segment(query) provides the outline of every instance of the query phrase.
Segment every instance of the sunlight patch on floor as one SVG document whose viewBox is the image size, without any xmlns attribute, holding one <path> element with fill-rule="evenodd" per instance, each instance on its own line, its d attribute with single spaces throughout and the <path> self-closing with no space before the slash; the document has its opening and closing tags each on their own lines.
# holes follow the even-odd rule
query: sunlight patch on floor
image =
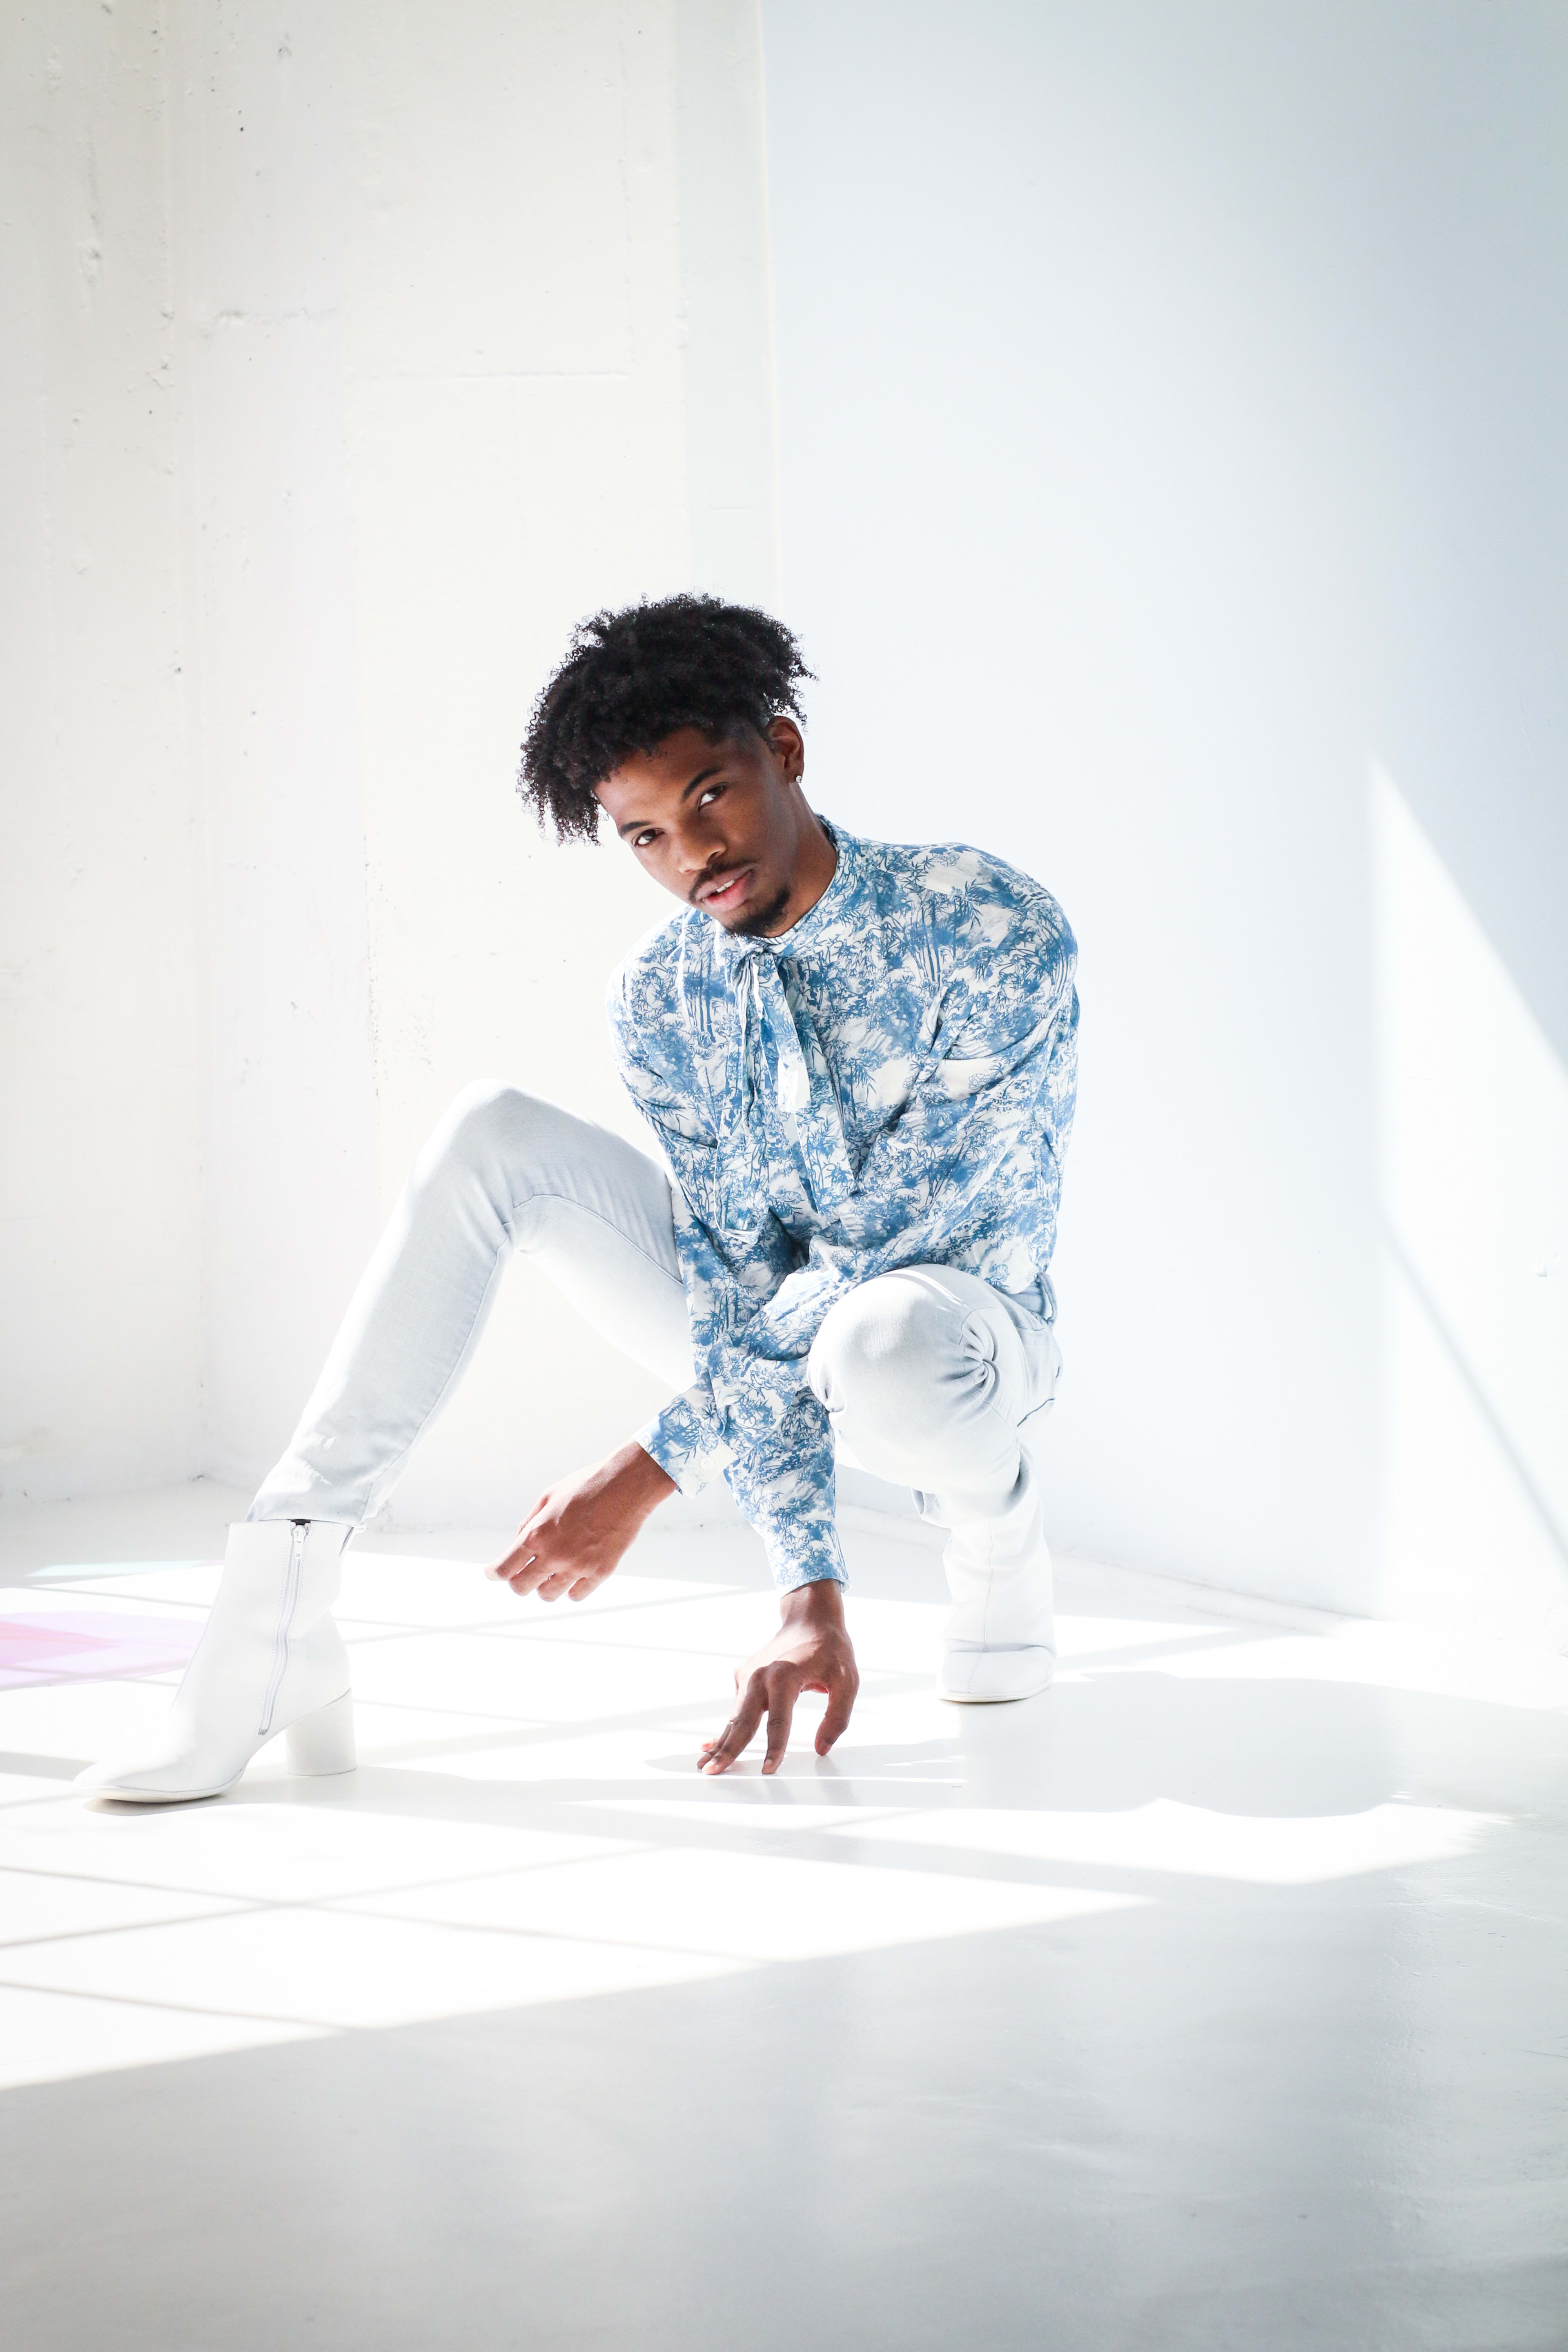
<svg viewBox="0 0 1568 2352">
<path fill-rule="evenodd" d="M 1468 1689 L 1489 1704 L 1529 1710 L 1562 1703 L 1563 1661 L 1506 1664 L 1378 1626 L 1312 1635 L 1229 1621 L 1210 1607 L 1141 1609 L 1126 1580 L 1080 1569 L 1060 1625 L 1062 1670 L 1055 1691 L 1019 1708 L 957 1709 L 937 1702 L 931 1685 L 942 1608 L 910 1566 L 915 1598 L 887 1597 L 887 1580 L 851 1605 L 865 1685 L 851 1732 L 826 1761 L 808 1747 L 819 1703 L 804 1706 L 784 1771 L 764 1782 L 754 1760 L 720 1783 L 698 1776 L 697 1744 L 728 1712 L 731 1665 L 772 1622 L 772 1600 L 718 1528 L 646 1539 L 615 1581 L 582 1609 L 524 1607 L 478 1572 L 483 1543 L 378 1540 L 350 1554 L 340 1618 L 353 1654 L 361 1764 L 353 1777 L 291 1780 L 279 1746 L 266 1752 L 227 1800 L 166 1811 L 85 1806 L 68 1785 L 79 1765 L 161 1715 L 214 1587 L 211 1560 L 42 1561 L 16 1572 L 0 1611 L 0 2084 L 38 2082 L 308 2038 L 687 1983 L 783 1964 L 1018 1929 L 1058 1936 L 1086 1918 L 1174 1900 L 1176 1888 L 1289 1888 L 1460 1859 L 1508 1829 L 1507 1812 L 1412 1797 L 1398 1762 L 1365 1740 L 1261 1775 L 1210 1736 L 1204 1709 L 1246 1704 L 1254 1740 L 1284 1692 Z"/>
</svg>

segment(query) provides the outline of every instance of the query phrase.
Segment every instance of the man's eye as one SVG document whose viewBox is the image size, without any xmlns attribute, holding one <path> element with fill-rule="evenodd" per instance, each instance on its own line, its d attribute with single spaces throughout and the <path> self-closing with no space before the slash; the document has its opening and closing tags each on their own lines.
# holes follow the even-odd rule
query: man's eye
<svg viewBox="0 0 1568 2352">
<path fill-rule="evenodd" d="M 708 786 L 700 794 L 697 804 L 699 808 L 704 805 L 711 799 L 720 795 L 723 788 L 721 784 Z"/>
<path fill-rule="evenodd" d="M 646 831 L 634 837 L 634 847 L 641 848 L 649 845 L 656 836 L 652 831 Z"/>
</svg>

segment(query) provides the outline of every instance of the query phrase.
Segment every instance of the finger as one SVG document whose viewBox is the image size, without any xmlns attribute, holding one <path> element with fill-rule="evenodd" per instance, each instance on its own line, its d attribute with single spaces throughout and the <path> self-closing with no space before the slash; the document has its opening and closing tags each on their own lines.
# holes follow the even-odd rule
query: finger
<svg viewBox="0 0 1568 2352">
<path fill-rule="evenodd" d="M 608 1571 L 598 1569 L 583 1569 L 580 1564 L 569 1562 L 554 1569 L 536 1589 L 541 1599 L 551 1602 L 563 1596 L 579 1601 L 589 1596 L 605 1579 Z"/>
<path fill-rule="evenodd" d="M 702 1754 L 706 1755 L 722 1745 L 739 1716 L 744 1665 L 743 1662 L 733 1669 L 732 1679 L 737 1704 L 737 1715 L 731 1718 L 721 1733 L 704 1740 L 700 1744 Z"/>
<path fill-rule="evenodd" d="M 556 1564 L 551 1558 L 520 1549 L 511 1560 L 502 1564 L 502 1580 L 510 1584 L 518 1597 L 526 1597 L 536 1590 L 554 1570 Z"/>
<path fill-rule="evenodd" d="M 830 1690 L 828 1701 L 817 1730 L 815 1745 L 818 1756 L 826 1755 L 848 1725 L 858 1694 L 858 1678 L 851 1676 L 837 1681 Z"/>
<path fill-rule="evenodd" d="M 763 1766 L 763 1775 L 769 1775 L 776 1771 L 786 1751 L 794 1709 L 797 1696 L 797 1686 L 793 1679 L 783 1678 L 775 1685 L 770 1706 L 767 1748 Z"/>
<path fill-rule="evenodd" d="M 510 1550 L 501 1560 L 486 1567 L 484 1574 L 497 1580 L 510 1580 L 512 1563 L 534 1549 L 535 1523 L 544 1507 L 544 1498 L 541 1497 L 519 1527 L 516 1539 Z"/>
<path fill-rule="evenodd" d="M 487 1578 L 499 1581 L 510 1582 L 527 1555 L 528 1548 L 520 1543 L 500 1559 L 487 1565 L 483 1572 Z"/>
<path fill-rule="evenodd" d="M 700 1772 L 718 1774 L 724 1771 L 737 1759 L 755 1732 L 757 1722 L 754 1718 L 748 1727 L 742 1727 L 742 1718 L 738 1716 L 730 1721 L 716 1739 L 705 1744 L 700 1759 Z"/>
<path fill-rule="evenodd" d="M 500 1559 L 486 1565 L 482 1573 L 489 1580 L 500 1581 L 510 1581 L 526 1548 L 520 1544 Z"/>
<path fill-rule="evenodd" d="M 742 1678 L 747 1673 L 746 1661 L 741 1661 L 732 1670 L 732 1681 L 737 1701 L 739 1701 L 742 1687 Z M 725 1735 L 721 1733 L 701 1742 L 701 1753 L 706 1754 L 720 1746 Z"/>
<path fill-rule="evenodd" d="M 749 1683 L 738 1711 L 706 1754 L 700 1769 L 706 1773 L 721 1773 L 745 1750 L 760 1725 L 767 1705 L 765 1689 L 759 1677 Z"/>
</svg>

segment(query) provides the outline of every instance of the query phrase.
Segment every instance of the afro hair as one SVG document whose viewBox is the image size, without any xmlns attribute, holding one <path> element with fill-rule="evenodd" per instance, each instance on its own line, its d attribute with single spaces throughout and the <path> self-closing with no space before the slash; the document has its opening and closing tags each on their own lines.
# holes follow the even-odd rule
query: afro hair
<svg viewBox="0 0 1568 2352">
<path fill-rule="evenodd" d="M 595 788 L 629 757 L 651 751 L 672 733 L 690 725 L 713 742 L 748 731 L 762 733 L 781 714 L 800 719 L 799 684 L 811 677 L 793 633 L 764 612 L 705 596 L 683 593 L 616 612 L 601 611 L 577 625 L 565 657 L 539 694 L 522 748 L 518 789 L 542 824 L 552 824 L 558 841 L 596 838 L 599 807 Z"/>
</svg>

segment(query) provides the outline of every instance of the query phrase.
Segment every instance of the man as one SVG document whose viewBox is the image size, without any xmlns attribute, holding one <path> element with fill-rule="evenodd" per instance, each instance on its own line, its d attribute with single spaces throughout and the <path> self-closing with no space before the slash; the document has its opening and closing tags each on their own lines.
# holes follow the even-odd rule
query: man
<svg viewBox="0 0 1568 2352">
<path fill-rule="evenodd" d="M 782 1601 L 779 1633 L 736 1672 L 736 1713 L 700 1755 L 705 1773 L 729 1769 L 767 1720 L 765 1773 L 778 1769 L 801 1691 L 827 1695 L 816 1747 L 825 1756 L 848 1722 L 858 1681 L 841 1603 L 846 1575 L 835 1524 L 835 1455 L 915 1488 L 922 1512 L 949 1531 L 944 1561 L 952 1599 L 937 1685 L 952 1701 L 1016 1700 L 1045 1688 L 1055 1668 L 1049 1564 L 1026 1432 L 1051 1402 L 1058 1366 L 1048 1274 L 1076 1076 L 1075 945 L 1059 908 L 1039 885 L 976 850 L 864 842 L 815 814 L 804 796 L 798 645 L 767 614 L 686 595 L 587 621 L 534 708 L 520 788 L 563 840 L 609 824 L 683 909 L 634 950 L 611 983 L 608 1016 L 620 1073 L 659 1147 L 662 1164 L 607 1131 L 510 1087 L 470 1087 L 432 1137 L 361 1285 L 291 1444 L 230 1538 L 216 1602 L 163 1737 L 146 1754 L 89 1771 L 85 1789 L 134 1801 L 173 1801 L 220 1792 L 279 1730 L 300 1770 L 350 1769 L 354 1756 L 347 1657 L 331 1616 L 342 1551 L 462 1376 L 508 1255 L 527 1251 L 605 1337 L 676 1385 L 670 1403 L 609 1458 L 550 1487 L 492 1572 L 521 1594 L 583 1599 L 609 1575 L 658 1502 L 722 1475 L 765 1545 Z"/>
</svg>

